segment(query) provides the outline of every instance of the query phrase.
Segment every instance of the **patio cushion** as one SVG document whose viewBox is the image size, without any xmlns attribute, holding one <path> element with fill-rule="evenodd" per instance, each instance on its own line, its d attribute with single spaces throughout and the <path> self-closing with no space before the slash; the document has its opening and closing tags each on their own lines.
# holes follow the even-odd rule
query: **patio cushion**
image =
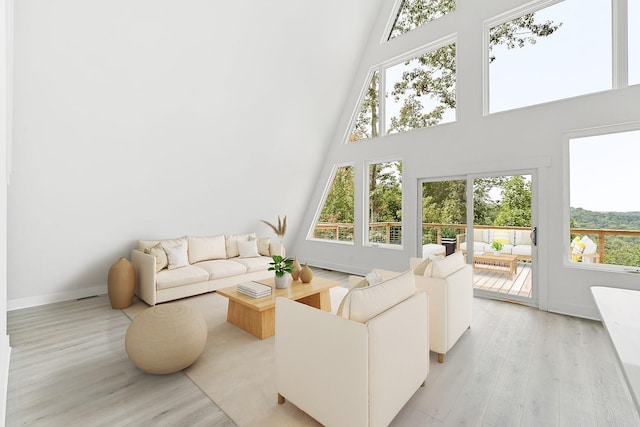
<svg viewBox="0 0 640 427">
<path fill-rule="evenodd" d="M 511 253 L 514 255 L 522 255 L 531 256 L 531 245 L 527 245 L 523 244 L 524 245 L 518 245 L 514 246 Z"/>
</svg>

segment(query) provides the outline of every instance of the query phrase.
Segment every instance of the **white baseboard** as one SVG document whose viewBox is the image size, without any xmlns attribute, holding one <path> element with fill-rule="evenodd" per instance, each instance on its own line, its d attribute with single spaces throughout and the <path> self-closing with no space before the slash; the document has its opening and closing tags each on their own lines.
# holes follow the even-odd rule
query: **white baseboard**
<svg viewBox="0 0 640 427">
<path fill-rule="evenodd" d="M 6 412 L 6 406 L 8 395 L 8 382 L 10 359 L 11 350 L 9 336 L 9 334 L 0 339 L 0 426 L 5 426 Z"/>
<path fill-rule="evenodd" d="M 601 319 L 600 315 L 596 307 L 585 306 L 570 304 L 557 304 L 549 303 L 547 311 L 555 313 L 584 318 L 592 320 L 600 321 Z"/>
<path fill-rule="evenodd" d="M 13 299 L 7 300 L 7 311 L 49 304 L 58 302 L 67 301 L 99 295 L 107 294 L 107 289 L 106 285 L 96 286 L 51 294 L 37 296 L 24 298 Z"/>
</svg>

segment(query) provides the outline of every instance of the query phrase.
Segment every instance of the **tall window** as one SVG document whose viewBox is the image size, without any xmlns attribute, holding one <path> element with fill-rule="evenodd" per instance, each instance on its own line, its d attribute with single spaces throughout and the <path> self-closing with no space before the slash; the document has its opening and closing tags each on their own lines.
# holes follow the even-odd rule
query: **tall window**
<svg viewBox="0 0 640 427">
<path fill-rule="evenodd" d="M 398 161 L 391 162 L 369 164 L 368 188 L 369 192 L 369 218 L 368 243 L 375 244 L 402 245 L 402 162 Z"/>
<path fill-rule="evenodd" d="M 456 4 L 456 0 L 403 0 L 401 4 L 392 29 L 388 39 L 391 39 L 408 32 L 424 24 L 447 14 L 455 10 Z"/>
<path fill-rule="evenodd" d="M 575 263 L 607 264 L 636 267 L 640 267 L 640 200 L 637 196 L 640 179 L 640 171 L 637 166 L 637 160 L 640 156 L 640 130 L 571 139 L 569 143 L 570 167 L 570 223 L 571 235 L 566 237 L 570 243 L 570 260 Z"/>
<path fill-rule="evenodd" d="M 322 210 L 314 229 L 314 238 L 349 242 L 353 242 L 354 238 L 354 175 L 353 166 L 342 166 L 336 167 L 331 186 L 325 198 Z"/>
<path fill-rule="evenodd" d="M 489 108 L 490 113 L 611 89 L 612 85 L 612 64 L 611 0 L 567 0 L 490 28 L 489 33 L 490 46 L 489 85 L 490 89 Z"/>
</svg>

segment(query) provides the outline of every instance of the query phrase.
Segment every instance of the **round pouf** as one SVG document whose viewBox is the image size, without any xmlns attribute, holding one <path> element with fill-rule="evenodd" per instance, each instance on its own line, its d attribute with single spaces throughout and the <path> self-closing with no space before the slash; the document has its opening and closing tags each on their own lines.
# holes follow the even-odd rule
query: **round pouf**
<svg viewBox="0 0 640 427">
<path fill-rule="evenodd" d="M 152 374 L 167 374 L 179 371 L 193 364 L 201 354 L 204 349 L 207 338 L 207 325 L 201 314 L 182 304 L 166 304 L 149 308 L 135 317 L 127 329 L 125 340 L 125 348 L 128 355 L 133 364 L 143 371 Z"/>
</svg>

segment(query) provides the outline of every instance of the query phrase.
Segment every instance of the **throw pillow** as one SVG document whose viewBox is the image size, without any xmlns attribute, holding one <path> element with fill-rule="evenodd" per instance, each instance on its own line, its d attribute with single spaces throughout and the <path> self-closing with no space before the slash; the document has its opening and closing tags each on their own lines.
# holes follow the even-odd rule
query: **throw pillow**
<svg viewBox="0 0 640 427">
<path fill-rule="evenodd" d="M 240 258 L 245 258 L 258 257 L 260 256 L 257 244 L 257 240 L 252 240 L 242 241 L 238 240 L 237 243 Z"/>
<path fill-rule="evenodd" d="M 374 285 L 379 283 L 384 279 L 374 270 L 373 270 L 365 276 L 365 280 L 366 280 L 369 286 Z"/>
<path fill-rule="evenodd" d="M 250 239 L 250 238 L 255 239 L 256 237 L 255 233 L 249 233 L 251 234 L 231 235 L 225 235 L 226 258 L 239 257 L 239 252 L 237 243 L 240 239 L 240 241 L 246 241 Z"/>
<path fill-rule="evenodd" d="M 152 255 L 155 257 L 156 267 L 156 272 L 160 271 L 168 266 L 168 261 L 166 253 L 164 249 L 160 243 L 159 243 L 154 246 L 150 248 L 145 248 L 144 253 Z"/>
<path fill-rule="evenodd" d="M 503 244 L 510 244 L 509 234 L 510 234 L 508 230 L 492 230 L 493 232 L 493 241 L 497 241 Z"/>
<path fill-rule="evenodd" d="M 338 316 L 343 317 L 348 319 L 348 307 L 345 311 L 345 304 L 349 302 L 350 300 L 349 294 L 351 290 L 364 287 L 369 286 L 369 284 L 366 278 L 363 278 L 362 280 L 349 288 L 349 292 L 344 296 L 339 305 L 336 314 Z"/>
<path fill-rule="evenodd" d="M 397 276 L 374 285 L 353 289 L 345 298 L 350 296 L 349 300 L 344 304 L 349 306 L 348 314 L 349 319 L 364 323 L 413 295 L 416 291 L 415 282 L 415 277 L 412 270 L 409 270 Z"/>
<path fill-rule="evenodd" d="M 271 256 L 270 249 L 270 238 L 258 238 L 257 241 L 258 251 L 260 255 L 265 256 Z"/>
<path fill-rule="evenodd" d="M 187 249 L 187 242 L 183 241 L 182 243 L 176 246 L 163 246 L 164 249 L 167 255 L 168 263 L 168 269 L 170 270 L 190 265 L 189 264 Z"/>
<path fill-rule="evenodd" d="M 423 259 L 421 263 L 413 270 L 415 275 L 424 276 L 427 268 L 430 264 L 431 263 L 431 259 L 427 257 L 428 258 Z"/>
<path fill-rule="evenodd" d="M 440 260 L 433 260 L 432 265 L 431 277 L 436 278 L 446 278 L 451 274 L 461 269 L 465 266 L 465 261 L 463 256 L 461 252 L 457 252 Z"/>
<path fill-rule="evenodd" d="M 217 235 L 219 236 L 199 237 L 188 237 L 188 257 L 191 264 L 201 261 L 217 259 L 226 259 L 225 239 L 225 235 Z M 176 245 L 167 245 L 171 247 Z"/>
</svg>

